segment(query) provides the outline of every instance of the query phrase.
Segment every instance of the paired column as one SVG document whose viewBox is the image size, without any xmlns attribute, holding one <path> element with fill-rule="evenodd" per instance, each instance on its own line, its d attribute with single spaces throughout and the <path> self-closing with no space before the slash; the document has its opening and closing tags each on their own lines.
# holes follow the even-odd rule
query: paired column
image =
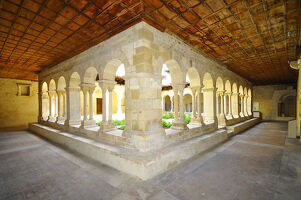
<svg viewBox="0 0 301 200">
<path fill-rule="evenodd" d="M 63 120 L 62 119 L 62 109 L 61 100 L 62 92 L 64 91 L 57 90 L 58 100 L 58 116 L 56 122 Z"/>
<path fill-rule="evenodd" d="M 232 118 L 231 119 L 233 118 L 232 109 L 232 94 L 233 93 L 229 92 L 225 94 L 228 96 L 228 118 Z"/>
<path fill-rule="evenodd" d="M 244 117 L 244 95 L 241 94 L 240 97 L 240 104 L 241 106 L 240 111 L 240 115 L 239 113 L 240 117 Z"/>
<path fill-rule="evenodd" d="M 239 101 L 238 96 L 239 98 L 238 93 L 232 93 L 231 99 L 231 103 L 232 109 L 231 107 L 231 112 L 234 118 L 238 118 L 239 117 L 238 102 Z"/>
<path fill-rule="evenodd" d="M 187 125 L 184 119 L 184 96 L 183 94 L 185 85 L 175 85 L 177 86 L 173 86 L 175 102 L 174 109 L 175 107 L 175 118 L 173 122 L 173 124 L 171 128 L 175 129 L 184 130 L 182 129 L 187 129 Z M 178 107 L 179 105 L 180 117 L 178 120 Z M 178 98 L 179 99 L 179 103 L 178 100 Z M 179 95 L 179 98 L 178 97 Z"/>
<path fill-rule="evenodd" d="M 99 84 L 102 90 L 102 121 L 101 126 L 99 130 L 100 131 L 99 133 L 100 135 L 102 131 L 106 129 L 110 129 L 114 127 L 114 124 L 112 118 L 112 92 L 114 88 L 114 83 L 110 81 L 105 80 L 101 80 L 100 79 Z M 107 97 L 107 90 L 109 96 Z M 108 101 L 110 102 L 107 102 L 107 98 L 108 98 Z M 108 107 L 107 105 L 108 103 Z"/>
<path fill-rule="evenodd" d="M 179 100 L 178 96 L 179 97 L 178 93 L 178 89 L 173 87 L 174 95 L 174 120 L 177 121 L 178 121 L 178 98 Z"/>
<path fill-rule="evenodd" d="M 49 99 L 49 112 L 48 121 L 51 121 L 53 118 L 53 114 L 52 110 L 53 100 L 52 102 L 53 91 L 48 91 Z"/>
<path fill-rule="evenodd" d="M 72 125 L 77 125 L 81 124 L 81 103 L 80 94 L 81 88 L 77 86 L 78 87 L 66 87 L 66 119 L 64 124 L 69 126 Z"/>
<path fill-rule="evenodd" d="M 196 89 L 192 89 L 192 114 L 191 119 L 194 120 L 196 119 Z"/>
<path fill-rule="evenodd" d="M 94 119 L 93 110 L 93 94 L 95 87 L 95 85 L 91 84 L 83 84 L 82 83 L 81 88 L 83 92 L 84 101 L 83 104 L 84 113 L 84 117 L 81 123 L 82 128 L 83 126 L 92 125 L 96 125 L 96 123 Z M 89 96 L 89 118 L 88 115 L 88 94 Z"/>
<path fill-rule="evenodd" d="M 94 108 L 93 99 L 93 95 L 95 88 L 95 86 L 90 86 L 89 91 L 89 119 L 90 121 L 94 121 L 94 111 L 93 113 Z"/>
</svg>

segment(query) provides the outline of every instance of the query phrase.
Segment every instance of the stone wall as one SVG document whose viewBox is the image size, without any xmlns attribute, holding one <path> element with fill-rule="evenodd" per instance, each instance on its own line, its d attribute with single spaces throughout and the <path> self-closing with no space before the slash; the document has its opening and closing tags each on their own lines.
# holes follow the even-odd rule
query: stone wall
<svg viewBox="0 0 301 200">
<path fill-rule="evenodd" d="M 295 118 L 293 117 L 284 117 L 278 116 L 278 105 L 282 100 L 283 99 L 288 96 L 296 96 L 296 89 L 291 85 L 268 85 L 264 86 L 253 86 L 253 104 L 255 107 L 258 102 L 259 108 L 259 110 L 262 114 L 262 119 L 264 120 L 268 120 L 287 121 Z"/>
<path fill-rule="evenodd" d="M 31 123 L 37 122 L 38 114 L 38 82 L 27 81 L 21 80 L 0 78 L 0 130 L 11 130 L 24 129 L 28 128 L 28 124 Z M 30 96 L 22 96 L 18 94 L 18 85 L 31 85 L 31 89 Z"/>
</svg>

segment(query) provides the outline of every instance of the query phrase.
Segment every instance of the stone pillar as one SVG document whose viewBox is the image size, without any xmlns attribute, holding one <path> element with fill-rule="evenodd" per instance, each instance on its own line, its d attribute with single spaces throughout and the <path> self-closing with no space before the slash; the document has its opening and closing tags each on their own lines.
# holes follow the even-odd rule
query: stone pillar
<svg viewBox="0 0 301 200">
<path fill-rule="evenodd" d="M 86 124 L 85 122 L 89 121 L 88 120 L 88 104 L 87 100 L 88 96 L 87 94 L 89 89 L 87 85 L 82 84 L 81 87 L 81 89 L 83 93 L 83 98 L 84 102 L 83 103 L 84 115 L 83 119 L 81 123 L 82 126 L 85 126 Z"/>
<path fill-rule="evenodd" d="M 65 125 L 69 125 L 67 126 L 74 125 L 80 125 L 81 123 L 81 106 L 80 91 L 80 87 L 66 87 L 66 94 L 67 110 L 66 115 L 67 113 L 67 117 L 65 121 Z"/>
<path fill-rule="evenodd" d="M 199 124 L 203 124 L 203 120 L 201 110 L 201 88 L 199 87 L 200 88 L 196 88 L 195 91 L 195 96 L 197 96 L 195 104 L 197 104 L 197 114 L 195 119 L 191 119 L 191 123 Z"/>
<path fill-rule="evenodd" d="M 162 100 L 162 111 L 165 112 L 166 111 L 165 106 L 165 97 L 163 97 Z"/>
<path fill-rule="evenodd" d="M 112 125 L 113 128 L 114 126 L 113 120 L 112 117 L 113 112 L 112 114 L 113 109 L 112 94 L 114 87 L 114 85 L 110 85 L 108 88 L 109 98 L 109 102 L 108 117 L 108 123 Z"/>
<path fill-rule="evenodd" d="M 161 72 L 163 63 L 159 63 L 159 61 L 155 60 L 157 55 L 159 55 L 157 44 L 153 43 L 154 37 L 153 33 L 149 30 L 149 26 L 145 23 L 141 23 L 136 25 L 134 30 L 135 40 L 133 46 L 133 60 L 130 59 L 130 71 L 126 74 L 125 79 L 126 98 L 125 102 L 126 108 L 126 127 L 123 136 L 127 138 L 131 145 L 140 151 L 144 152 L 156 149 L 161 148 L 164 143 L 165 136 L 163 135 L 164 131 L 162 125 L 162 99 L 161 95 L 162 89 L 162 79 Z"/>
<path fill-rule="evenodd" d="M 63 95 L 64 109 L 64 117 L 63 115 L 65 121 L 67 117 L 67 104 L 66 93 L 64 90 Z"/>
<path fill-rule="evenodd" d="M 178 99 L 179 101 L 178 95 L 179 97 L 178 93 L 178 89 L 173 87 L 174 95 L 174 121 L 178 121 L 178 112 L 179 114 L 178 109 L 179 111 L 178 106 Z"/>
<path fill-rule="evenodd" d="M 99 130 L 99 134 L 101 134 L 103 132 L 111 129 L 114 128 L 114 124 L 112 122 L 112 91 L 114 87 L 114 82 L 106 80 L 99 80 L 99 84 L 102 90 L 102 122 Z M 108 107 L 107 104 L 107 91 L 108 90 L 109 96 L 108 103 Z M 111 111 L 111 115 L 110 113 Z"/>
<path fill-rule="evenodd" d="M 225 111 L 224 106 L 225 105 L 224 100 L 224 91 L 218 91 L 218 95 L 220 96 L 221 102 L 221 111 L 219 115 L 217 116 L 218 120 L 218 125 L 220 125 L 225 126 L 226 124 L 225 112 L 223 111 Z"/>
<path fill-rule="evenodd" d="M 177 106 L 178 105 L 180 106 L 179 111 L 180 109 L 180 119 L 176 118 L 176 111 L 175 114 L 175 119 L 171 128 L 174 129 L 182 130 L 187 129 L 187 125 L 184 119 L 184 97 L 183 93 L 184 91 L 185 85 L 178 85 L 176 86 L 175 86 L 179 92 L 179 105 L 176 100 L 175 102 Z M 175 97 L 176 97 L 176 93 L 175 92 Z M 174 108 L 177 109 L 177 107 Z M 178 98 L 174 98 L 176 99 Z M 174 89 L 174 86 L 173 87 Z M 177 119 L 179 120 L 176 120 Z"/>
<path fill-rule="evenodd" d="M 223 117 L 225 116 L 224 109 L 224 92 L 222 91 L 218 94 L 220 95 L 221 103 L 221 111 L 220 116 Z"/>
<path fill-rule="evenodd" d="M 42 84 L 43 83 L 39 82 L 39 89 L 38 98 L 39 108 L 38 121 L 39 123 L 43 121 L 44 121 L 43 116 L 43 97 Z"/>
<path fill-rule="evenodd" d="M 89 89 L 89 120 L 95 122 L 94 117 L 94 112 L 93 114 L 94 108 L 93 97 L 94 89 L 95 91 L 95 86 L 90 86 Z"/>
<path fill-rule="evenodd" d="M 238 118 L 239 117 L 238 108 L 238 103 L 239 99 L 237 98 L 239 98 L 238 93 L 232 93 L 231 102 L 232 100 L 232 114 L 234 118 Z"/>
<path fill-rule="evenodd" d="M 240 102 L 241 105 L 240 114 L 239 113 L 240 117 L 244 117 L 244 95 L 240 94 L 239 97 L 240 95 L 240 100 L 241 104 Z"/>
<path fill-rule="evenodd" d="M 62 108 L 61 101 L 62 91 L 57 90 L 59 91 L 57 91 L 58 101 L 58 114 L 56 122 L 60 121 L 62 118 Z"/>
<path fill-rule="evenodd" d="M 230 91 L 229 93 L 227 93 L 229 101 L 228 103 L 229 109 L 228 107 L 229 113 L 228 114 L 228 118 L 232 118 L 231 119 L 233 118 L 232 111 L 232 95 Z"/>
<path fill-rule="evenodd" d="M 244 116 L 248 117 L 246 116 L 248 116 L 248 110 L 247 112 L 248 107 L 247 100 L 248 96 L 246 94 L 244 97 Z"/>
<path fill-rule="evenodd" d="M 192 89 L 192 113 L 191 120 L 195 120 L 196 118 L 196 101 L 195 103 L 196 95 L 196 89 Z"/>
<path fill-rule="evenodd" d="M 204 122 L 207 123 L 215 123 L 217 122 L 216 113 L 216 89 L 214 88 L 203 88 L 204 110 Z"/>
<path fill-rule="evenodd" d="M 52 116 L 53 115 L 52 112 L 52 92 L 50 91 L 48 92 L 49 98 L 49 112 L 48 121 L 51 121 L 53 119 Z"/>
</svg>

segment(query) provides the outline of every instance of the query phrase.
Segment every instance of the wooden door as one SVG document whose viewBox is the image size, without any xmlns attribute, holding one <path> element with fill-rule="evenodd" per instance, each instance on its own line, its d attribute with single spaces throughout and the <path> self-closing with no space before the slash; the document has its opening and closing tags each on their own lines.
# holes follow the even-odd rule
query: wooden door
<svg viewBox="0 0 301 200">
<path fill-rule="evenodd" d="M 96 104 L 97 110 L 97 114 L 102 114 L 102 98 L 96 98 Z"/>
</svg>

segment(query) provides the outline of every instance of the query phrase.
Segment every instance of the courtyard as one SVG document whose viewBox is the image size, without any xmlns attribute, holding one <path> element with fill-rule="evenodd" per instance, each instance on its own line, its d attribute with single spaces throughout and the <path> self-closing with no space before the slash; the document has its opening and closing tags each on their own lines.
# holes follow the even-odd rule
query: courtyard
<svg viewBox="0 0 301 200">
<path fill-rule="evenodd" d="M 286 138 L 287 130 L 287 123 L 263 122 L 232 138 L 215 148 L 209 150 L 186 161 L 166 172 L 146 181 L 131 176 L 82 156 L 49 142 L 38 136 L 26 131 L 6 132 L 0 132 L 0 158 L 1 162 L 0 169 L 0 199 L 96 199 L 119 200 L 177 200 L 222 199 L 283 200 L 295 200 L 301 196 L 300 168 L 301 160 L 300 156 L 301 150 L 301 144 L 295 140 Z"/>
</svg>

